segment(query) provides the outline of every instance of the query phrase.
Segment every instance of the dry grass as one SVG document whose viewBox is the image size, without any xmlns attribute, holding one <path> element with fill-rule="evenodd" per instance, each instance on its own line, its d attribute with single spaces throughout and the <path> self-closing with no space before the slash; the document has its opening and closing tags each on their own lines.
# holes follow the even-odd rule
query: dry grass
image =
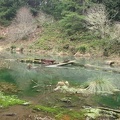
<svg viewBox="0 0 120 120">
<path fill-rule="evenodd" d="M 88 87 L 85 89 L 90 93 L 95 94 L 99 93 L 104 94 L 112 94 L 116 91 L 118 91 L 118 89 L 116 89 L 116 88 L 110 81 L 102 79 L 98 79 L 94 80 L 90 82 L 89 83 Z"/>
</svg>

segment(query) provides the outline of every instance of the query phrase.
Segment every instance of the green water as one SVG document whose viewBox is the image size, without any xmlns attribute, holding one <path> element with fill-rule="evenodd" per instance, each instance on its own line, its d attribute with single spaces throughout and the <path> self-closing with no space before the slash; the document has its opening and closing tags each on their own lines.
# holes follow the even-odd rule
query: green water
<svg viewBox="0 0 120 120">
<path fill-rule="evenodd" d="M 8 54 L 5 57 L 0 59 L 2 61 L 6 62 L 8 65 L 4 68 L 0 68 L 0 81 L 3 82 L 7 82 L 15 84 L 21 92 L 17 94 L 19 97 L 29 99 L 29 98 L 34 100 L 38 102 L 39 103 L 47 104 L 57 106 L 55 105 L 62 104 L 63 106 L 63 103 L 59 103 L 56 99 L 60 99 L 64 97 L 69 97 L 72 99 L 73 105 L 74 103 L 77 107 L 83 105 L 104 106 L 115 108 L 119 108 L 120 106 L 120 95 L 119 93 L 112 95 L 94 95 L 87 97 L 79 95 L 69 95 L 53 92 L 53 90 L 55 87 L 58 81 L 65 80 L 63 81 L 68 81 L 72 87 L 78 87 L 83 84 L 93 79 L 94 78 L 99 76 L 104 78 L 104 79 L 108 80 L 114 84 L 119 90 L 120 88 L 120 74 L 118 74 L 111 72 L 106 72 L 99 70 L 86 69 L 81 67 L 74 66 L 70 66 L 58 68 L 52 67 L 54 68 L 49 68 L 44 65 L 32 64 L 33 68 L 29 70 L 27 67 L 27 63 L 21 63 L 17 61 L 7 59 L 11 59 L 26 58 L 26 55 Z M 39 58 L 45 58 L 54 59 L 57 61 L 62 61 L 66 59 L 74 60 L 76 59 L 72 57 L 68 57 L 48 56 L 40 56 L 32 55 L 27 55 L 28 58 L 32 57 Z M 80 58 L 82 59 L 77 59 L 78 62 L 86 64 L 89 63 L 95 65 L 105 66 L 104 65 L 102 60 L 92 59 L 86 59 Z M 37 83 L 38 87 L 34 87 L 37 85 L 34 83 Z"/>
</svg>

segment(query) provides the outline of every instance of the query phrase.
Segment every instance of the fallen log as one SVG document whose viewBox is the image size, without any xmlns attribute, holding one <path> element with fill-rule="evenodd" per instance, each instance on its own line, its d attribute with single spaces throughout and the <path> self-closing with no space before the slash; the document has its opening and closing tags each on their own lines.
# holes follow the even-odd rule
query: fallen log
<svg viewBox="0 0 120 120">
<path fill-rule="evenodd" d="M 41 59 L 41 63 L 44 64 L 51 64 L 49 65 L 54 64 L 55 64 L 55 60 L 53 60 Z"/>
<path fill-rule="evenodd" d="M 49 65 L 56 64 L 55 61 L 56 60 L 52 60 L 42 59 L 21 59 L 17 61 L 28 63 L 32 63 L 41 64 L 45 64 Z"/>
<path fill-rule="evenodd" d="M 87 68 L 93 69 L 97 69 L 109 72 L 119 73 L 120 75 L 120 70 L 118 69 L 117 69 L 110 67 L 105 67 L 97 66 L 89 64 L 81 64 L 73 60 L 71 61 L 69 61 L 65 62 L 67 61 L 63 62 L 57 64 L 57 62 L 56 64 L 54 60 L 39 59 L 22 59 L 18 61 L 23 62 L 30 63 L 43 64 L 47 64 L 49 68 L 49 64 L 50 66 L 53 65 L 53 67 L 56 67 L 70 65 L 77 66 Z"/>
<path fill-rule="evenodd" d="M 86 68 L 97 69 L 110 72 L 120 73 L 120 70 L 114 68 L 106 67 L 102 67 L 88 64 L 85 64 L 84 67 Z"/>
<path fill-rule="evenodd" d="M 113 67 L 120 67 L 120 61 L 114 60 L 115 61 L 112 60 L 108 60 L 110 61 L 105 61 L 105 64 L 110 66 Z"/>
<path fill-rule="evenodd" d="M 115 63 L 115 61 L 112 61 L 108 60 L 110 61 L 105 61 L 105 64 L 108 65 L 113 66 Z"/>
<path fill-rule="evenodd" d="M 40 60 L 30 59 L 21 59 L 18 61 L 28 63 L 32 63 L 41 64 L 41 61 Z"/>
<path fill-rule="evenodd" d="M 70 62 L 67 62 L 63 63 L 65 62 L 57 64 L 56 63 L 56 67 L 59 66 L 63 66 L 71 64 L 71 65 L 78 66 L 86 68 L 95 69 L 104 70 L 102 71 L 112 72 L 119 73 L 120 75 L 120 70 L 114 68 L 106 67 L 97 66 L 89 64 L 84 64 L 86 65 L 78 63 L 75 61 L 68 61 Z"/>
<path fill-rule="evenodd" d="M 71 64 L 74 64 L 76 62 L 74 61 L 70 61 L 66 62 L 63 62 L 55 65 L 58 66 L 63 66 Z"/>
</svg>

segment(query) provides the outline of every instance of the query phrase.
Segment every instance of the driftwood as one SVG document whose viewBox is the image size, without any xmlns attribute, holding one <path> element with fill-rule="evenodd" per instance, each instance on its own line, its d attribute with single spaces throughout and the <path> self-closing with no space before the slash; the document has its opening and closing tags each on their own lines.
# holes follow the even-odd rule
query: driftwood
<svg viewBox="0 0 120 120">
<path fill-rule="evenodd" d="M 105 64 L 108 65 L 112 66 L 116 63 L 113 61 L 105 61 Z"/>
<path fill-rule="evenodd" d="M 55 64 L 55 60 L 53 60 L 41 59 L 41 63 L 44 64 L 51 64 L 49 65 L 54 64 Z"/>
<path fill-rule="evenodd" d="M 102 67 L 88 64 L 85 64 L 84 67 L 86 68 L 97 69 L 110 72 L 120 73 L 120 70 L 114 68 L 106 67 Z"/>
<path fill-rule="evenodd" d="M 105 64 L 110 66 L 113 67 L 120 67 L 120 61 L 114 60 L 107 60 L 109 61 L 105 61 Z"/>
<path fill-rule="evenodd" d="M 41 61 L 40 60 L 32 59 L 21 59 L 17 61 L 28 63 L 32 63 L 41 64 Z"/>
<path fill-rule="evenodd" d="M 71 64 L 74 64 L 76 62 L 74 61 L 70 61 L 66 62 L 63 62 L 55 65 L 58 66 L 63 66 Z"/>
<path fill-rule="evenodd" d="M 97 69 L 110 72 L 120 73 L 120 70 L 114 68 L 106 67 L 102 67 L 88 64 L 84 64 L 86 65 L 78 63 L 74 61 L 70 61 L 65 63 L 64 62 L 62 63 L 56 64 L 56 66 L 63 66 L 71 64 L 75 66 L 80 66 L 81 67 L 93 69 Z"/>
<path fill-rule="evenodd" d="M 51 60 L 41 59 L 21 59 L 17 61 L 29 63 L 44 64 L 49 64 L 47 65 L 55 64 L 55 60 Z"/>
<path fill-rule="evenodd" d="M 51 67 L 53 64 L 53 67 L 56 67 L 69 65 L 78 66 L 86 68 L 95 69 L 97 69 L 105 71 L 119 73 L 120 75 L 120 70 L 110 67 L 105 67 L 97 66 L 89 64 L 83 64 L 77 63 L 77 62 L 73 60 L 74 61 L 67 61 L 56 64 L 58 63 L 55 63 L 55 60 L 51 60 L 41 59 L 23 59 L 19 60 L 20 62 L 33 63 L 40 64 L 44 64 L 48 65 L 47 67 L 49 67 L 50 64 Z M 113 65 L 113 62 L 112 63 Z"/>
</svg>

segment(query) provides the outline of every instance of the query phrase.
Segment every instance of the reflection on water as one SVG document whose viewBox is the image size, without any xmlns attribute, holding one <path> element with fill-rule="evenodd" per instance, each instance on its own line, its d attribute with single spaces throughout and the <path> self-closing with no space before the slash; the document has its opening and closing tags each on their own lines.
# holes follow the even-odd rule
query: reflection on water
<svg viewBox="0 0 120 120">
<path fill-rule="evenodd" d="M 94 78 L 99 76 L 104 78 L 104 79 L 108 80 L 113 83 L 116 87 L 120 89 L 120 74 L 116 74 L 112 72 L 105 72 L 100 70 L 84 69 L 86 68 L 71 66 L 58 68 L 54 67 L 46 67 L 43 65 L 38 65 L 32 64 L 32 69 L 27 69 L 27 64 L 25 63 L 21 63 L 17 61 L 11 60 L 4 60 L 7 64 L 8 61 L 9 65 L 8 69 L 6 68 L 1 68 L 0 71 L 0 81 L 12 82 L 18 86 L 18 89 L 22 90 L 21 94 L 19 95 L 24 96 L 33 96 L 46 94 L 47 95 L 50 91 L 52 92 L 54 88 L 58 81 L 64 80 L 69 82 L 71 86 L 75 86 L 79 87 L 81 85 Z M 117 95 L 107 96 L 99 96 L 95 95 L 94 98 L 97 104 L 102 105 L 104 105 L 114 107 L 120 107 L 120 95 L 118 92 Z M 89 60 L 83 59 L 78 59 L 77 61 L 81 63 L 87 64 L 88 63 L 98 65 L 103 65 L 101 60 L 95 60 L 87 59 Z M 57 61 L 63 61 L 64 59 L 68 59 L 72 60 L 75 59 L 71 57 L 63 58 L 55 57 L 54 55 L 54 58 L 51 57 L 50 59 L 54 59 Z M 9 56 L 9 59 L 14 58 L 24 58 L 24 56 L 22 55 L 18 57 L 15 53 L 15 56 L 14 54 L 11 56 Z M 50 97 L 54 97 L 49 95 L 48 95 Z M 51 94 L 55 94 L 57 93 L 53 93 Z M 2 62 L 3 59 L 1 59 Z"/>
</svg>

